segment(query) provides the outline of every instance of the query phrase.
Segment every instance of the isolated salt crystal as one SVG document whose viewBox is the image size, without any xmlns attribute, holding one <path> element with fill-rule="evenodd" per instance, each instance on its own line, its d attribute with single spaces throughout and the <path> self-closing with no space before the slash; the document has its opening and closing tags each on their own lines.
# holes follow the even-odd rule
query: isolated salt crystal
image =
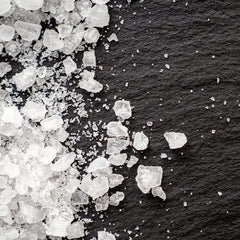
<svg viewBox="0 0 240 240">
<path fill-rule="evenodd" d="M 38 157 L 39 161 L 40 162 L 44 164 L 48 164 L 50 163 L 55 159 L 57 152 L 56 148 L 51 146 L 48 146 L 46 147 L 40 152 Z"/>
<path fill-rule="evenodd" d="M 74 9 L 74 1 L 76 0 L 66 0 L 62 1 L 64 2 L 64 9 L 68 12 L 75 10 Z"/>
<path fill-rule="evenodd" d="M 115 236 L 112 234 L 105 231 L 98 231 L 98 240 L 116 240 Z"/>
<path fill-rule="evenodd" d="M 57 115 L 53 115 L 53 116 L 46 118 L 40 122 L 42 127 L 42 130 L 45 131 L 54 131 L 62 127 L 63 123 L 63 121 L 61 117 Z"/>
<path fill-rule="evenodd" d="M 163 158 L 163 159 L 168 157 L 166 153 L 161 153 L 161 156 L 159 157 Z"/>
<path fill-rule="evenodd" d="M 0 77 L 3 77 L 4 75 L 12 70 L 12 68 L 10 64 L 6 62 L 0 62 Z"/>
<path fill-rule="evenodd" d="M 143 150 L 147 149 L 149 141 L 148 137 L 142 132 L 138 132 L 134 135 L 134 139 L 133 146 L 135 149 L 141 151 L 139 150 Z"/>
<path fill-rule="evenodd" d="M 161 185 L 162 177 L 163 172 L 162 167 L 158 166 L 147 166 L 139 165 L 137 172 L 137 175 L 135 179 L 140 190 L 145 194 L 149 192 L 151 188 L 153 188 Z"/>
<path fill-rule="evenodd" d="M 51 165 L 51 169 L 54 171 L 60 172 L 61 170 L 61 172 L 67 170 L 71 165 L 74 161 L 76 157 L 76 154 L 72 152 L 68 153 L 60 157 L 55 163 Z"/>
<path fill-rule="evenodd" d="M 125 194 L 122 192 L 117 191 L 117 192 L 111 195 L 110 198 L 110 205 L 117 206 L 118 206 L 121 201 L 125 198 Z"/>
<path fill-rule="evenodd" d="M 11 201 L 16 195 L 16 191 L 11 188 L 12 187 L 8 187 L 6 188 L 0 192 L 0 202 L 1 204 L 5 204 L 5 205 L 11 202 Z"/>
<path fill-rule="evenodd" d="M 34 121 L 37 122 L 43 119 L 44 118 L 47 111 L 45 105 L 43 103 L 39 103 L 29 100 L 28 100 L 25 105 L 22 109 L 22 112 L 25 116 Z"/>
<path fill-rule="evenodd" d="M 11 0 L 1 0 L 0 15 L 2 15 L 8 12 L 11 8 Z"/>
<path fill-rule="evenodd" d="M 65 38 L 70 36 L 72 32 L 73 28 L 71 25 L 66 24 L 62 24 L 58 26 L 57 27 L 57 28 L 59 35 L 60 38 Z"/>
<path fill-rule="evenodd" d="M 109 187 L 111 188 L 115 188 L 117 186 L 121 185 L 124 180 L 124 177 L 120 174 L 110 174 L 112 175 L 108 176 L 109 183 Z"/>
<path fill-rule="evenodd" d="M 32 1 L 26 0 L 15 0 L 15 2 L 19 7 L 24 9 L 27 10 L 36 10 L 40 9 L 43 5 L 43 0 L 30 0 Z"/>
<path fill-rule="evenodd" d="M 76 64 L 72 59 L 71 57 L 67 57 L 63 62 L 64 67 L 65 69 L 65 73 L 68 75 L 75 71 L 77 69 L 77 65 Z"/>
<path fill-rule="evenodd" d="M 2 117 L 1 117 L 4 122 L 13 124 L 16 127 L 20 127 L 22 125 L 23 119 L 17 107 L 13 106 L 9 106 L 11 107 L 5 107 L 3 108 L 3 112 Z"/>
<path fill-rule="evenodd" d="M 5 44 L 5 49 L 8 54 L 13 57 L 17 56 L 21 51 L 21 44 L 15 41 L 10 41 Z"/>
<path fill-rule="evenodd" d="M 110 18 L 108 12 L 108 7 L 106 5 L 102 5 L 96 4 L 90 10 L 87 17 L 86 18 L 86 23 L 88 26 L 95 27 L 99 27 L 101 28 L 108 25 L 109 24 L 109 20 Z"/>
<path fill-rule="evenodd" d="M 116 41 L 118 41 L 117 35 L 114 33 L 113 33 L 107 38 L 109 42 L 114 41 L 118 42 Z"/>
<path fill-rule="evenodd" d="M 166 195 L 162 188 L 163 187 L 158 186 L 160 187 L 156 187 L 152 188 L 152 190 L 151 191 L 153 196 L 155 197 L 159 197 L 165 201 L 166 199 Z"/>
<path fill-rule="evenodd" d="M 80 221 L 79 221 L 72 223 L 69 227 L 68 225 L 67 232 L 67 238 L 69 239 L 73 239 L 80 238 L 84 236 L 84 223 Z"/>
<path fill-rule="evenodd" d="M 93 50 L 89 50 L 91 51 L 85 51 L 83 54 L 83 64 L 84 68 L 88 67 L 88 66 L 92 67 L 96 67 L 96 60 L 95 51 Z"/>
<path fill-rule="evenodd" d="M 61 49 L 64 47 L 64 41 L 59 38 L 59 34 L 54 30 L 50 30 L 49 29 L 45 30 L 43 38 L 43 45 L 49 49 L 47 50 L 53 51 Z"/>
<path fill-rule="evenodd" d="M 121 154 L 111 155 L 108 159 L 108 160 L 112 165 L 119 166 L 123 165 L 126 161 L 127 157 L 127 155 L 128 154 L 125 153 Z"/>
<path fill-rule="evenodd" d="M 129 140 L 127 140 L 116 138 L 108 138 L 107 141 L 107 149 L 106 153 L 109 155 L 115 154 L 119 154 L 121 151 L 126 149 L 129 145 Z"/>
<path fill-rule="evenodd" d="M 89 174 L 83 177 L 81 184 L 79 187 L 80 189 L 95 200 L 97 198 L 102 196 L 107 192 L 108 192 L 109 187 L 108 178 L 104 176 L 100 176 L 95 178 L 92 180 L 91 175 Z"/>
<path fill-rule="evenodd" d="M 103 157 L 99 157 L 97 158 L 91 162 L 88 168 L 87 167 L 87 172 L 90 173 L 95 172 L 97 170 L 104 169 L 110 166 L 110 162 L 105 158 Z"/>
<path fill-rule="evenodd" d="M 129 160 L 127 162 L 127 167 L 130 168 L 137 163 L 139 159 L 137 157 L 133 156 L 131 156 Z"/>
<path fill-rule="evenodd" d="M 95 207 L 96 211 L 104 211 L 108 209 L 109 205 L 109 197 L 106 193 L 104 196 L 100 197 L 95 200 Z"/>
<path fill-rule="evenodd" d="M 84 36 L 84 40 L 88 43 L 96 43 L 98 40 L 100 36 L 100 35 L 99 31 L 95 28 L 88 28 L 85 32 Z"/>
<path fill-rule="evenodd" d="M 111 137 L 128 137 L 128 129 L 124 126 L 123 126 L 121 122 L 109 122 L 107 125 L 107 135 Z"/>
<path fill-rule="evenodd" d="M 1 24 L 0 27 L 0 41 L 5 42 L 12 40 L 15 33 L 15 29 L 11 26 L 3 24 Z"/>
<path fill-rule="evenodd" d="M 164 136 L 169 145 L 170 150 L 171 149 L 175 149 L 182 148 L 187 142 L 187 138 L 184 133 L 174 132 L 166 132 L 165 131 Z"/>
<path fill-rule="evenodd" d="M 13 81 L 15 82 L 17 89 L 18 90 L 23 91 L 27 89 L 33 85 L 36 79 L 36 68 L 32 66 L 29 66 L 21 72 L 13 76 Z"/>
<path fill-rule="evenodd" d="M 130 102 L 125 100 L 120 100 L 116 101 L 113 107 L 113 109 L 115 113 L 116 116 L 120 117 L 124 120 L 130 118 L 132 115 L 132 110 L 130 104 Z"/>
<path fill-rule="evenodd" d="M 37 40 L 39 38 L 41 31 L 41 25 L 39 24 L 35 24 L 27 22 L 21 21 L 20 22 L 19 20 L 15 22 L 14 26 L 17 32 L 21 37 L 23 40 L 30 41 Z"/>
</svg>

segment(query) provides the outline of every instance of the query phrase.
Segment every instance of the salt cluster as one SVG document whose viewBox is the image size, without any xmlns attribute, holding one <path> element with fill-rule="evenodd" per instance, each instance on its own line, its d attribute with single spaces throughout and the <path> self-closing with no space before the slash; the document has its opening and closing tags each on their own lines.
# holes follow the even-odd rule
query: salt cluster
<svg viewBox="0 0 240 240">
<path fill-rule="evenodd" d="M 184 133 L 174 132 L 168 132 L 164 133 L 164 136 L 169 145 L 170 150 L 171 149 L 175 149 L 182 148 L 187 142 L 187 138 Z"/>
</svg>

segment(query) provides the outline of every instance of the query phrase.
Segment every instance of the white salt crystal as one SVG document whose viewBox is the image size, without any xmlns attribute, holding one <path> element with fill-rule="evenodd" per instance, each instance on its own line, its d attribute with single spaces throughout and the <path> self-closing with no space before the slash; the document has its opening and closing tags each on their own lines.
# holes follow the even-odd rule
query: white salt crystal
<svg viewBox="0 0 240 240">
<path fill-rule="evenodd" d="M 76 156 L 76 154 L 72 152 L 71 152 L 69 153 L 68 153 L 60 157 L 55 163 L 51 165 L 51 169 L 54 171 L 60 172 L 63 171 L 67 170 L 71 165 L 74 161 Z"/>
<path fill-rule="evenodd" d="M 107 38 L 109 42 L 114 41 L 118 42 L 116 41 L 118 41 L 117 35 L 114 33 L 113 33 Z"/>
<path fill-rule="evenodd" d="M 65 69 L 65 73 L 68 75 L 75 71 L 77 69 L 77 65 L 76 64 L 72 59 L 71 57 L 67 57 L 63 62 L 64 67 Z"/>
<path fill-rule="evenodd" d="M 90 174 L 83 176 L 83 178 L 81 184 L 79 187 L 80 189 L 95 200 L 97 198 L 102 196 L 107 192 L 108 192 L 109 187 L 108 178 L 104 176 L 100 176 L 95 178 L 92 180 Z"/>
<path fill-rule="evenodd" d="M 110 174 L 112 175 L 108 176 L 109 183 L 109 187 L 111 188 L 115 188 L 117 186 L 121 185 L 124 180 L 124 177 L 122 175 L 118 174 Z"/>
<path fill-rule="evenodd" d="M 53 115 L 53 116 L 46 118 L 40 122 L 42 127 L 42 130 L 45 131 L 54 131 L 58 129 L 63 126 L 63 121 L 61 117 L 57 115 Z"/>
<path fill-rule="evenodd" d="M 218 191 L 218 195 L 221 196 L 222 196 L 222 192 Z"/>
<path fill-rule="evenodd" d="M 0 174 L 3 175 L 8 175 L 9 178 L 14 178 L 19 175 L 20 172 L 19 169 L 18 165 L 13 163 L 9 160 L 7 156 L 1 161 L 0 162 Z"/>
<path fill-rule="evenodd" d="M 92 175 L 95 177 L 100 176 L 108 176 L 112 174 L 112 167 L 106 167 L 108 168 L 99 169 L 93 172 L 92 171 Z"/>
<path fill-rule="evenodd" d="M 1 24 L 0 27 L 0 41 L 4 42 L 12 40 L 13 37 L 15 33 L 15 29 L 11 26 L 3 24 Z"/>
<path fill-rule="evenodd" d="M 95 28 L 89 28 L 85 31 L 84 38 L 87 43 L 96 43 L 98 40 L 100 36 L 100 35 L 99 31 Z"/>
<path fill-rule="evenodd" d="M 174 132 L 167 132 L 163 134 L 165 135 L 164 136 L 169 145 L 170 149 L 175 149 L 182 148 L 187 142 L 187 138 L 184 133 Z"/>
<path fill-rule="evenodd" d="M 125 153 L 121 154 L 111 155 L 108 159 L 108 160 L 112 165 L 119 166 L 123 165 L 126 161 L 127 157 L 127 155 L 128 154 Z"/>
<path fill-rule="evenodd" d="M 116 240 L 115 236 L 112 234 L 105 231 L 98 231 L 98 240 Z"/>
<path fill-rule="evenodd" d="M 107 135 L 111 137 L 128 137 L 128 129 L 124 126 L 123 126 L 121 122 L 109 122 L 107 125 Z"/>
<path fill-rule="evenodd" d="M 0 217 L 6 216 L 9 212 L 8 206 L 6 205 L 4 205 L 0 204 Z"/>
<path fill-rule="evenodd" d="M 91 51 L 85 51 L 83 54 L 83 64 L 84 68 L 88 67 L 88 66 L 92 67 L 96 67 L 96 60 L 95 51 L 93 50 L 89 50 Z"/>
<path fill-rule="evenodd" d="M 137 150 L 145 150 L 148 146 L 149 140 L 147 136 L 142 132 L 137 132 L 134 137 L 133 147 Z"/>
<path fill-rule="evenodd" d="M 125 198 L 125 194 L 122 192 L 117 191 L 116 193 L 115 193 L 110 196 L 110 204 L 114 206 L 118 206 L 121 201 Z"/>
<path fill-rule="evenodd" d="M 137 163 L 139 159 L 137 157 L 133 156 L 131 156 L 129 160 L 127 162 L 127 167 L 130 168 Z"/>
<path fill-rule="evenodd" d="M 109 205 L 109 198 L 107 194 L 105 194 L 105 195 L 96 199 L 95 203 L 95 207 L 96 211 L 104 211 L 108 209 Z"/>
<path fill-rule="evenodd" d="M 159 157 L 163 158 L 163 159 L 168 157 L 166 153 L 161 153 L 161 156 Z"/>
<path fill-rule="evenodd" d="M 44 164 L 48 164 L 52 162 L 55 159 L 57 152 L 56 148 L 51 146 L 48 146 L 43 149 L 42 150 L 39 155 L 38 157 L 39 161 L 40 162 Z"/>
<path fill-rule="evenodd" d="M 27 89 L 33 85 L 36 79 L 36 68 L 32 66 L 29 66 L 21 72 L 13 76 L 13 80 L 15 83 L 18 91 L 19 90 L 23 90 L 23 91 Z"/>
<path fill-rule="evenodd" d="M 92 2 L 89 0 L 80 0 L 82 1 L 77 1 L 76 4 L 78 10 L 80 14 L 83 18 L 86 18 L 88 16 L 92 6 Z"/>
<path fill-rule="evenodd" d="M 1 0 L 0 15 L 2 15 L 8 12 L 11 8 L 11 0 Z"/>
<path fill-rule="evenodd" d="M 113 109 L 115 113 L 116 116 L 120 117 L 124 120 L 130 118 L 132 115 L 132 110 L 130 104 L 130 102 L 125 100 L 120 100 L 116 101 L 113 107 Z"/>
<path fill-rule="evenodd" d="M 8 187 L 6 188 L 2 191 L 0 193 L 0 203 L 5 205 L 11 202 L 11 201 L 16 195 L 16 191 L 11 188 L 12 187 Z"/>
<path fill-rule="evenodd" d="M 105 5 L 101 5 L 97 4 L 91 8 L 87 17 L 86 18 L 86 24 L 87 24 L 92 27 L 99 27 L 101 28 L 108 25 L 109 24 L 109 20 L 110 18 L 108 12 L 108 7 Z"/>
<path fill-rule="evenodd" d="M 68 138 L 69 134 L 65 129 L 61 128 L 60 127 L 57 131 L 56 136 L 57 140 L 61 142 L 63 142 Z"/>
<path fill-rule="evenodd" d="M 9 53 L 9 55 L 14 57 L 16 56 L 20 53 L 21 49 L 21 44 L 15 41 L 10 41 L 5 44 L 5 49 L 8 55 Z"/>
<path fill-rule="evenodd" d="M 70 36 L 72 32 L 73 28 L 71 25 L 66 24 L 62 24 L 58 26 L 57 25 L 57 29 L 59 33 L 59 37 L 61 38 L 65 38 Z"/>
<path fill-rule="evenodd" d="M 12 69 L 11 65 L 7 64 L 9 63 L 4 62 L 0 62 L 0 77 L 2 77 L 7 73 L 11 71 Z"/>
<path fill-rule="evenodd" d="M 151 191 L 153 196 L 155 197 L 159 197 L 165 201 L 166 199 L 166 195 L 162 188 L 163 187 L 158 186 L 160 187 L 156 187 L 152 188 L 152 190 Z"/>
<path fill-rule="evenodd" d="M 72 223 L 69 227 L 68 225 L 67 232 L 67 238 L 69 239 L 73 239 L 80 238 L 84 236 L 84 226 L 83 222 L 79 221 Z"/>
<path fill-rule="evenodd" d="M 16 127 L 20 127 L 22 125 L 23 119 L 17 107 L 13 106 L 9 106 L 11 107 L 5 107 L 3 108 L 3 112 L 2 117 L 1 117 L 4 122 L 13 124 Z"/>
<path fill-rule="evenodd" d="M 42 103 L 37 103 L 33 101 L 29 100 L 28 100 L 23 108 L 22 107 L 22 112 L 25 116 L 34 121 L 37 122 L 43 119 L 44 118 L 47 111 L 45 105 Z"/>
<path fill-rule="evenodd" d="M 50 30 L 49 29 L 45 30 L 43 38 L 43 45 L 49 49 L 51 51 L 53 51 L 61 49 L 64 47 L 64 41 L 59 38 L 59 34 L 54 30 Z"/>
<path fill-rule="evenodd" d="M 80 184 L 80 181 L 77 179 L 70 179 L 70 180 L 64 188 L 67 192 L 71 193 L 71 194 L 75 192 Z"/>
<path fill-rule="evenodd" d="M 66 0 L 62 1 L 64 2 L 64 9 L 68 12 L 75 10 L 74 9 L 74 1 L 76 0 Z"/>
<path fill-rule="evenodd" d="M 108 138 L 107 141 L 107 149 L 106 153 L 109 155 L 115 154 L 119 154 L 122 150 L 124 150 L 128 147 L 129 143 L 129 140 L 127 140 L 116 138 Z"/>
<path fill-rule="evenodd" d="M 105 158 L 103 157 L 99 157 L 97 158 L 93 161 L 92 161 L 87 169 L 87 172 L 90 173 L 95 172 L 95 171 L 107 168 L 110 166 L 110 162 Z"/>
<path fill-rule="evenodd" d="M 21 21 L 19 20 L 15 22 L 14 26 L 17 32 L 21 37 L 23 40 L 30 41 L 37 40 L 39 38 L 41 31 L 41 25 L 27 22 Z"/>
<path fill-rule="evenodd" d="M 19 7 L 24 9 L 27 10 L 36 10 L 40 9 L 43 5 L 43 0 L 30 0 L 32 1 L 26 0 L 15 0 L 15 2 Z"/>
<path fill-rule="evenodd" d="M 137 174 L 137 175 L 135 179 L 140 190 L 145 194 L 149 192 L 151 188 L 153 188 L 161 185 L 162 177 L 163 172 L 162 167 L 158 166 L 145 166 L 141 165 L 138 167 Z"/>
</svg>

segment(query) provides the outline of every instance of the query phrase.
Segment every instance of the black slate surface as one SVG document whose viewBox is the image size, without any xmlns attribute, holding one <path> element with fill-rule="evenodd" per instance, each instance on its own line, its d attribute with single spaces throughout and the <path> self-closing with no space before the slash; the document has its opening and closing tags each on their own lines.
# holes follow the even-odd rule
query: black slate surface
<svg viewBox="0 0 240 240">
<path fill-rule="evenodd" d="M 88 225 L 89 234 L 85 240 L 97 235 L 97 231 L 105 229 L 121 235 L 116 239 L 123 240 L 128 239 L 149 240 L 172 239 L 180 240 L 207 239 L 240 239 L 240 194 L 239 189 L 240 179 L 240 129 L 239 125 L 240 115 L 240 86 L 239 81 L 240 35 L 240 2 L 227 0 L 202 1 L 190 0 L 186 6 L 187 1 L 153 0 L 146 0 L 141 4 L 137 1 L 132 1 L 131 5 L 127 6 L 125 1 L 115 1 L 123 4 L 123 8 L 117 8 L 115 3 L 110 11 L 111 15 L 110 31 L 117 32 L 119 43 L 110 43 L 110 50 L 107 54 L 102 43 L 98 44 L 97 51 L 98 60 L 105 70 L 97 72 L 97 79 L 104 83 L 109 85 L 109 91 L 97 95 L 103 99 L 108 98 L 113 105 L 115 96 L 129 100 L 134 107 L 133 116 L 128 127 L 132 131 L 144 131 L 150 138 L 150 144 L 147 150 L 136 155 L 140 158 L 139 164 L 148 165 L 162 165 L 164 173 L 162 186 L 168 196 L 166 202 L 141 193 L 134 180 L 136 175 L 137 165 L 129 171 L 124 168 L 120 171 L 126 178 L 125 182 L 117 190 L 125 190 L 126 198 L 119 208 L 111 207 L 102 215 L 106 216 L 103 221 L 97 216 L 93 217 L 94 222 Z M 164 139 L 163 133 L 170 130 L 184 132 L 188 138 L 188 143 L 183 149 L 171 151 Z M 113 111 L 105 111 L 91 117 L 96 118 L 100 117 L 106 121 L 115 120 Z M 171 160 L 159 158 L 163 152 L 169 156 Z M 153 126 L 145 128 L 147 121 L 153 121 Z M 120 16 L 125 20 L 123 25 L 119 24 Z M 115 24 L 122 28 L 120 32 L 116 31 Z M 163 53 L 169 53 L 169 59 L 164 58 Z M 165 68 L 165 64 L 171 65 L 169 70 Z M 222 192 L 222 196 L 218 196 L 218 191 Z M 187 207 L 182 206 L 186 200 Z M 125 231 L 132 230 L 130 235 Z M 219 77 L 221 82 L 216 83 Z M 130 84 L 125 88 L 126 82 Z M 226 122 L 229 117 L 231 122 Z M 211 130 L 216 130 L 214 135 Z M 163 73 L 158 71 L 164 69 Z M 211 100 L 213 96 L 215 101 Z"/>
</svg>

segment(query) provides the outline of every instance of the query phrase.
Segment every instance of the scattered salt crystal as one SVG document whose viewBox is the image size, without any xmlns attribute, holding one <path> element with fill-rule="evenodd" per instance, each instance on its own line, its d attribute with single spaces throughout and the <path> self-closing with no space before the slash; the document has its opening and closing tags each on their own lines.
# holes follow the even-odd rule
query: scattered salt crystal
<svg viewBox="0 0 240 240">
<path fill-rule="evenodd" d="M 98 170 L 108 168 L 110 166 L 110 162 L 105 158 L 103 157 L 99 157 L 97 158 L 93 161 L 92 161 L 87 169 L 87 172 L 90 173 L 94 172 Z"/>
<path fill-rule="evenodd" d="M 183 202 L 183 206 L 186 207 L 187 207 L 188 203 L 187 205 L 187 202 Z"/>
<path fill-rule="evenodd" d="M 139 159 L 137 157 L 133 156 L 131 156 L 129 160 L 127 162 L 127 167 L 130 168 L 137 163 Z"/>
<path fill-rule="evenodd" d="M 110 198 L 110 205 L 117 206 L 118 206 L 121 201 L 125 198 L 125 194 L 122 192 L 117 191 L 117 192 L 111 195 Z"/>
<path fill-rule="evenodd" d="M 98 240 L 116 240 L 115 236 L 112 234 L 105 231 L 98 231 Z"/>
<path fill-rule="evenodd" d="M 11 107 L 5 107 L 3 108 L 3 112 L 2 117 L 1 117 L 4 122 L 13 124 L 16 127 L 20 127 L 22 125 L 23 119 L 17 107 L 13 106 L 9 106 Z"/>
<path fill-rule="evenodd" d="M 0 62 L 0 77 L 2 77 L 7 73 L 11 71 L 12 69 L 11 65 L 7 64 L 9 63 L 4 62 Z"/>
<path fill-rule="evenodd" d="M 166 199 L 166 195 L 162 188 L 163 187 L 158 186 L 160 187 L 156 187 L 152 188 L 152 190 L 151 191 L 153 196 L 155 197 L 159 197 L 165 201 Z"/>
<path fill-rule="evenodd" d="M 109 42 L 114 41 L 118 42 L 116 41 L 118 41 L 117 35 L 114 33 L 113 33 L 107 38 Z"/>
<path fill-rule="evenodd" d="M 15 0 L 16 4 L 21 8 L 24 8 L 26 10 L 36 10 L 40 9 L 43 5 L 43 0 L 30 0 L 32 1 L 26 0 Z"/>
<path fill-rule="evenodd" d="M 127 155 L 128 154 L 125 153 L 121 154 L 111 155 L 108 159 L 108 160 L 112 165 L 119 166 L 123 165 L 126 161 L 127 157 Z"/>
<path fill-rule="evenodd" d="M 69 227 L 68 225 L 67 232 L 67 238 L 70 239 L 80 238 L 84 236 L 84 226 L 83 222 L 79 221 L 72 223 Z"/>
<path fill-rule="evenodd" d="M 39 103 L 32 101 L 28 100 L 23 108 L 22 107 L 22 112 L 25 116 L 34 121 L 37 122 L 43 119 L 44 118 L 47 111 L 45 105 L 43 103 Z"/>
<path fill-rule="evenodd" d="M 63 40 L 60 39 L 59 35 L 55 30 L 51 30 L 47 29 L 48 30 L 45 30 L 43 38 L 43 45 L 47 47 L 50 51 L 54 51 L 60 49 L 62 49 L 64 47 L 64 43 Z"/>
<path fill-rule="evenodd" d="M 158 166 L 145 166 L 141 165 L 138 167 L 137 174 L 137 175 L 135 179 L 140 190 L 145 194 L 149 192 L 151 188 L 157 187 L 161 185 L 162 177 L 163 172 L 162 167 Z"/>
<path fill-rule="evenodd" d="M 113 107 L 113 109 L 115 113 L 116 116 L 120 117 L 124 120 L 130 118 L 132 115 L 132 110 L 130 104 L 130 102 L 125 100 L 120 100 L 116 101 Z"/>
<path fill-rule="evenodd" d="M 3 24 L 1 24 L 0 27 L 0 41 L 5 42 L 12 40 L 13 37 L 15 33 L 15 29 L 11 26 Z"/>
<path fill-rule="evenodd" d="M 140 151 L 141 150 L 145 150 L 148 146 L 149 140 L 147 136 L 142 132 L 138 132 L 134 135 L 134 139 L 133 146 L 135 149 Z"/>
<path fill-rule="evenodd" d="M 108 136 L 113 137 L 128 137 L 128 129 L 124 126 L 123 126 L 121 122 L 109 122 L 107 125 L 107 132 Z"/>
<path fill-rule="evenodd" d="M 159 157 L 163 158 L 163 159 L 168 157 L 166 153 L 161 153 L 161 156 Z"/>
<path fill-rule="evenodd" d="M 187 142 L 187 138 L 184 133 L 174 132 L 166 132 L 165 131 L 164 136 L 169 145 L 170 149 L 175 149 L 182 148 Z"/>
<path fill-rule="evenodd" d="M 222 192 L 218 191 L 218 195 L 221 196 L 222 196 Z"/>
<path fill-rule="evenodd" d="M 1 0 L 1 2 L 0 15 L 2 15 L 8 12 L 11 8 L 11 0 Z"/>
<path fill-rule="evenodd" d="M 63 121 L 61 117 L 57 115 L 53 115 L 53 116 L 46 118 L 40 122 L 42 127 L 42 130 L 45 131 L 54 131 L 58 129 L 63 126 Z"/>
<path fill-rule="evenodd" d="M 100 36 L 100 35 L 99 31 L 95 28 L 89 28 L 85 31 L 84 38 L 87 43 L 96 43 L 98 40 Z"/>
<path fill-rule="evenodd" d="M 77 65 L 76 64 L 72 59 L 72 58 L 68 56 L 63 62 L 64 67 L 65 69 L 65 73 L 68 75 L 75 71 L 77 69 Z"/>
<path fill-rule="evenodd" d="M 90 66 L 91 67 L 96 67 L 96 60 L 95 51 L 93 50 L 89 50 L 91 51 L 85 51 L 83 54 L 83 66 L 86 67 Z"/>
</svg>

